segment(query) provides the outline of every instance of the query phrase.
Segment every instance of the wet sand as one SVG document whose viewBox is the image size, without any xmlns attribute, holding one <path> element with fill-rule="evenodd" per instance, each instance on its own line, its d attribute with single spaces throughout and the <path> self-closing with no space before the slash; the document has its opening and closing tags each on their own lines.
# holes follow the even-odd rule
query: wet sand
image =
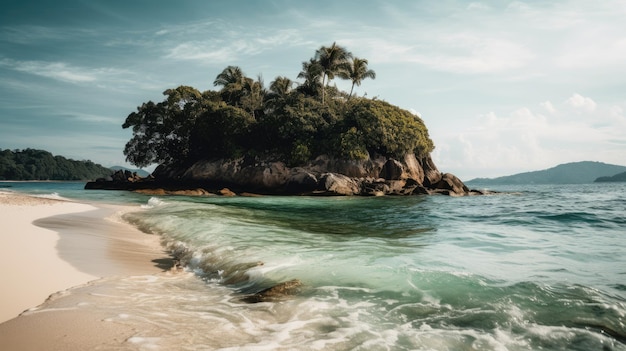
<svg viewBox="0 0 626 351">
<path fill-rule="evenodd" d="M 62 300 L 70 288 L 98 284 L 99 278 L 159 274 L 171 268 L 171 260 L 159 245 L 159 237 L 143 233 L 121 220 L 120 215 L 126 211 L 139 209 L 130 207 L 81 203 L 33 197 L 19 194 L 0 192 L 0 252 L 3 258 L 0 274 L 2 281 L 0 292 L 0 345 L 7 350 L 83 350 L 122 343 L 133 332 L 114 324 L 102 322 L 105 317 L 92 312 L 88 307 L 73 308 L 72 303 L 80 303 L 69 298 L 56 309 L 48 309 L 43 313 L 38 313 L 37 306 L 48 300 Z"/>
</svg>

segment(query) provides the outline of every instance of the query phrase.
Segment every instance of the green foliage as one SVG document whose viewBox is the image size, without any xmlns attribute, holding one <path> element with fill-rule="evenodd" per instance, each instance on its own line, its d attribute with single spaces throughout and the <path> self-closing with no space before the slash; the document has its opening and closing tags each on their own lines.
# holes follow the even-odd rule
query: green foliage
<svg viewBox="0 0 626 351">
<path fill-rule="evenodd" d="M 367 159 L 369 156 L 366 146 L 366 143 L 362 131 L 358 131 L 356 127 L 351 127 L 350 129 L 340 135 L 340 152 L 338 156 L 343 157 L 349 159 L 359 160 L 360 159 Z"/>
<path fill-rule="evenodd" d="M 322 47 L 315 52 L 315 57 L 302 63 L 302 70 L 297 78 L 305 80 L 294 88 L 290 78 L 279 76 L 270 84 L 269 91 L 265 89 L 261 78 L 248 78 L 238 66 L 228 66 L 215 78 L 214 85 L 222 88 L 218 91 L 201 92 L 191 87 L 184 86 L 164 91 L 165 100 L 157 103 L 150 101 L 145 103 L 127 117 L 122 128 L 132 128 L 133 136 L 123 151 L 129 162 L 141 167 L 155 163 L 164 164 L 189 164 L 201 159 L 228 159 L 246 155 L 269 156 L 280 158 L 292 166 L 303 164 L 322 154 L 351 159 L 367 159 L 371 153 L 394 157 L 402 157 L 409 152 L 422 156 L 432 151 L 434 147 L 422 120 L 411 113 L 383 101 L 352 97 L 352 88 L 349 94 L 329 85 L 328 81 L 336 77 L 347 79 L 358 86 L 364 78 L 375 78 L 375 72 L 369 69 L 367 60 L 354 57 L 346 49 L 333 43 L 331 47 Z"/>
<path fill-rule="evenodd" d="M 144 167 L 154 163 L 160 163 L 171 164 L 188 157 L 190 150 L 190 142 L 189 138 L 198 116 L 202 114 L 206 103 L 217 99 L 216 94 L 211 92 L 201 93 L 192 87 L 181 86 L 175 89 L 168 89 L 163 94 L 168 97 L 162 102 L 156 103 L 150 101 L 137 108 L 137 112 L 130 113 L 122 127 L 126 128 L 132 127 L 133 136 L 124 149 L 127 161 L 140 167 Z"/>
<path fill-rule="evenodd" d="M 54 156 L 47 151 L 34 149 L 16 150 L 12 151 L 7 149 L 0 152 L 0 180 L 93 180 L 98 178 L 110 176 L 112 172 L 111 170 L 93 162 L 89 161 L 77 161 L 65 158 L 61 156 Z"/>
<path fill-rule="evenodd" d="M 365 99 L 361 98 L 353 102 L 345 117 L 345 122 L 348 127 L 354 127 L 363 134 L 363 141 L 368 152 L 391 157 L 401 157 L 409 153 L 414 153 L 419 156 L 423 156 L 429 153 L 434 149 L 434 145 L 421 118 L 407 111 L 383 101 Z"/>
<path fill-rule="evenodd" d="M 291 153 L 289 156 L 288 165 L 295 166 L 306 163 L 309 159 L 310 160 L 312 155 L 308 145 L 302 141 L 296 141 L 293 146 Z"/>
<path fill-rule="evenodd" d="M 192 159 L 210 159 L 228 157 L 236 157 L 242 155 L 249 147 L 247 138 L 250 134 L 251 125 L 256 122 L 248 112 L 240 108 L 227 105 L 223 103 L 211 104 L 197 119 L 190 137 L 192 151 Z"/>
</svg>

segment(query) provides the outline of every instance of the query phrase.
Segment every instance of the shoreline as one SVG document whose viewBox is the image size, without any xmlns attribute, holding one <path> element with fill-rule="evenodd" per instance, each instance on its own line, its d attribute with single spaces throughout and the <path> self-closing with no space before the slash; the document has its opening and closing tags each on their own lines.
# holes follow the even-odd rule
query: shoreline
<svg viewBox="0 0 626 351">
<path fill-rule="evenodd" d="M 0 232 L 0 251 L 5 261 L 0 270 L 3 282 L 0 292 L 0 344 L 11 349 L 66 349 L 67 343 L 75 338 L 85 340 L 86 333 L 93 342 L 107 340 L 123 330 L 111 334 L 101 333 L 99 321 L 90 315 L 88 310 L 79 315 L 69 313 L 66 318 L 63 311 L 52 313 L 31 313 L 47 302 L 74 289 L 91 285 L 110 277 L 119 277 L 158 274 L 168 270 L 172 262 L 161 246 L 158 236 L 143 233 L 121 219 L 121 213 L 137 209 L 129 206 L 98 204 L 52 199 L 11 192 L 0 191 L 0 221 L 5 229 Z M 90 343 L 85 341 L 76 343 L 76 349 L 82 349 Z M 64 341 L 54 337 L 61 331 L 66 334 Z"/>
<path fill-rule="evenodd" d="M 0 220 L 5 228 L 0 235 L 0 251 L 5 262 L 0 271 L 3 277 L 3 287 L 0 291 L 0 323 L 16 317 L 25 310 L 35 307 L 44 302 L 47 297 L 54 293 L 74 286 L 81 285 L 99 278 L 98 276 L 81 272 L 59 257 L 56 251 L 56 246 L 60 238 L 59 233 L 35 225 L 34 221 L 42 218 L 70 213 L 78 213 L 95 209 L 92 205 L 61 201 L 45 198 L 40 198 L 14 193 L 0 192 Z"/>
</svg>

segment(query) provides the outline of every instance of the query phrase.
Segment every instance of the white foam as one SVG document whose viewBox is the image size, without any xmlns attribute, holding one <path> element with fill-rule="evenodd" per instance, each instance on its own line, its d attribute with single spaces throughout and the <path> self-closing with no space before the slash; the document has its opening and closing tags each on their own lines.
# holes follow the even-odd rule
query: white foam
<svg viewBox="0 0 626 351">
<path fill-rule="evenodd" d="M 48 194 L 41 194 L 33 195 L 33 197 L 49 199 L 56 200 L 70 201 L 70 199 L 60 196 L 59 193 L 55 192 Z"/>
<path fill-rule="evenodd" d="M 126 341 L 130 343 L 136 345 L 140 345 L 141 349 L 156 350 L 160 348 L 158 344 L 158 342 L 162 339 L 158 337 L 144 337 L 134 336 L 129 338 Z"/>
<path fill-rule="evenodd" d="M 149 209 L 167 204 L 166 202 L 156 197 L 152 197 L 148 200 L 147 204 L 141 205 L 141 208 L 148 209 Z"/>
</svg>

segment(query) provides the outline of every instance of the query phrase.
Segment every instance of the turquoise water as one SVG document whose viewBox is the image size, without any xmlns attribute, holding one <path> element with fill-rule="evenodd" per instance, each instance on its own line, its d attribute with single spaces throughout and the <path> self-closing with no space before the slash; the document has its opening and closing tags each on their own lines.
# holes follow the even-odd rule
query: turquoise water
<svg viewBox="0 0 626 351">
<path fill-rule="evenodd" d="M 142 210 L 126 214 L 125 219 L 145 231 L 162 236 L 163 245 L 180 257 L 189 273 L 147 282 L 128 279 L 118 283 L 142 297 L 141 308 L 132 309 L 140 299 L 128 299 L 128 314 L 160 319 L 175 331 L 150 339 L 140 331 L 134 342 L 149 342 L 159 346 L 176 345 L 181 349 L 205 349 L 420 350 L 626 350 L 626 184 L 596 184 L 557 186 L 497 187 L 506 194 L 457 198 L 441 196 L 398 197 L 252 197 L 150 197 L 125 192 L 83 191 L 81 183 L 0 183 L 12 187 L 3 189 L 89 200 L 133 204 Z M 299 295 L 279 301 L 248 304 L 241 301 L 244 296 L 294 278 L 304 283 Z M 144 301 L 160 301 L 153 307 Z"/>
</svg>

